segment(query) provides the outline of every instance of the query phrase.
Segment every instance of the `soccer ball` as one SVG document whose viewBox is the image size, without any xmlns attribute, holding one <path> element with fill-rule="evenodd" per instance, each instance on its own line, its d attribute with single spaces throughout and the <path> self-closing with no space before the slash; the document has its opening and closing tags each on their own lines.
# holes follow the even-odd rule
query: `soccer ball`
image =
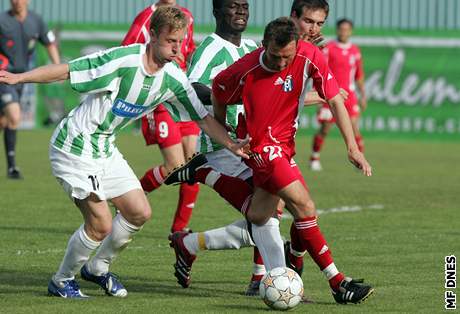
<svg viewBox="0 0 460 314">
<path fill-rule="evenodd" d="M 259 287 L 260 295 L 264 302 L 270 307 L 276 310 L 287 310 L 293 308 L 298 305 L 302 298 L 304 289 L 303 288 L 303 283 L 299 275 L 291 269 L 286 267 L 277 267 L 266 273 L 262 279 Z"/>
</svg>

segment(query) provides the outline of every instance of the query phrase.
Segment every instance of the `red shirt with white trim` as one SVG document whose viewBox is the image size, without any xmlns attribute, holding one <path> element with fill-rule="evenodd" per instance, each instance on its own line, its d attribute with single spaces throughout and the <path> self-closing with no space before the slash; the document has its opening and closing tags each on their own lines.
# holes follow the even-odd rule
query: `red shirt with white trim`
<svg viewBox="0 0 460 314">
<path fill-rule="evenodd" d="M 264 52 L 263 47 L 243 57 L 218 75 L 213 82 L 213 93 L 218 103 L 229 105 L 242 102 L 245 108 L 246 128 L 249 135 L 252 139 L 250 144 L 252 152 L 261 153 L 266 145 L 277 145 L 282 147 L 286 157 L 291 158 L 295 153 L 295 144 L 294 139 L 298 124 L 299 114 L 304 105 L 304 98 L 308 91 L 307 80 L 312 77 L 314 87 L 322 98 L 331 99 L 339 93 L 338 85 L 327 65 L 325 58 L 319 49 L 310 43 L 299 41 L 296 55 L 290 65 L 285 69 L 279 72 L 270 71 L 263 63 L 262 59 Z"/>
<path fill-rule="evenodd" d="M 349 43 L 344 44 L 336 41 L 330 41 L 323 50 L 323 51 L 328 61 L 328 65 L 335 77 L 340 87 L 346 90 L 349 94 L 346 103 L 352 105 L 357 104 L 357 98 L 355 92 L 355 81 L 359 80 L 364 77 L 363 64 L 360 50 L 356 45 Z"/>
<path fill-rule="evenodd" d="M 150 21 L 152 16 L 157 7 L 155 4 L 148 7 L 141 12 L 137 15 L 129 30 L 122 43 L 122 45 L 129 45 L 135 43 L 147 43 L 150 39 L 149 33 Z M 181 52 L 184 57 L 184 60 L 177 60 L 177 62 L 181 68 L 185 71 L 187 66 L 186 60 L 188 59 L 188 56 L 192 54 L 196 48 L 195 44 L 193 40 L 193 23 L 194 19 L 192 13 L 187 9 L 183 7 L 178 6 L 187 17 L 189 22 L 186 34 L 181 47 Z"/>
</svg>

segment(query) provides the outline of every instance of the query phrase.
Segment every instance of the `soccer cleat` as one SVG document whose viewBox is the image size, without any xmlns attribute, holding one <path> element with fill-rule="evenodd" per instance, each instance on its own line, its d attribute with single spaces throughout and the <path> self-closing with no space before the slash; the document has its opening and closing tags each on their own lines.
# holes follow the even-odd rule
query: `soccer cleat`
<svg viewBox="0 0 460 314">
<path fill-rule="evenodd" d="M 321 171 L 322 169 L 322 167 L 320 161 L 321 160 L 315 159 L 311 160 L 310 161 L 310 169 L 313 171 Z"/>
<path fill-rule="evenodd" d="M 93 282 L 97 284 L 104 290 L 106 294 L 111 296 L 123 298 L 127 296 L 128 293 L 116 275 L 110 272 L 103 275 L 99 276 L 94 275 L 89 272 L 86 265 L 84 265 L 81 270 L 81 276 L 84 280 Z"/>
<path fill-rule="evenodd" d="M 245 293 L 246 296 L 259 296 L 259 288 L 261 280 L 251 280 Z"/>
<path fill-rule="evenodd" d="M 23 179 L 22 175 L 20 171 L 17 167 L 12 167 L 14 168 L 9 168 L 7 173 L 7 177 L 10 179 Z"/>
<path fill-rule="evenodd" d="M 289 241 L 285 241 L 284 246 L 285 258 L 285 262 L 287 267 L 293 270 L 301 277 L 303 272 L 303 258 L 301 258 L 302 262 L 302 266 L 301 267 L 297 267 L 292 263 L 291 262 L 289 256 L 292 255 L 290 248 L 291 242 Z"/>
<path fill-rule="evenodd" d="M 354 280 L 351 278 L 347 277 L 340 283 L 338 291 L 332 291 L 333 296 L 336 302 L 340 304 L 346 304 L 350 302 L 355 304 L 360 303 L 367 299 L 375 290 L 369 285 L 364 284 L 362 279 L 360 280 Z"/>
<path fill-rule="evenodd" d="M 191 184 L 195 183 L 195 173 L 197 168 L 207 163 L 207 159 L 203 154 L 199 153 L 195 153 L 185 164 L 175 168 L 170 172 L 164 180 L 164 184 L 169 185 L 173 184 L 177 184 L 185 182 Z"/>
<path fill-rule="evenodd" d="M 196 256 L 189 253 L 184 244 L 183 239 L 189 233 L 183 232 L 176 232 L 169 236 L 170 246 L 174 249 L 176 258 L 176 262 L 174 265 L 175 272 L 174 274 L 177 279 L 179 284 L 184 288 L 188 288 L 190 286 L 191 278 L 191 268 Z"/>
<path fill-rule="evenodd" d="M 85 295 L 81 292 L 78 283 L 74 280 L 68 280 L 57 283 L 54 282 L 54 280 L 50 280 L 48 287 L 48 295 L 60 297 L 70 299 L 85 299 L 89 297 Z"/>
</svg>

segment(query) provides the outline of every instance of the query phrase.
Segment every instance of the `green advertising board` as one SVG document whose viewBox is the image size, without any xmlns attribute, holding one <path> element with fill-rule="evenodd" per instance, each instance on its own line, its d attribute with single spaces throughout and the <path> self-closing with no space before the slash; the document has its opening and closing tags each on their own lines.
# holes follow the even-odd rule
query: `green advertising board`
<svg viewBox="0 0 460 314">
<path fill-rule="evenodd" d="M 398 36 L 357 36 L 355 39 L 362 52 L 366 76 L 366 87 L 368 99 L 368 109 L 362 114 L 361 129 L 366 136 L 375 136 L 417 138 L 460 139 L 460 63 L 456 61 L 460 55 L 460 39 L 454 38 L 450 39 Z M 72 91 L 67 83 L 62 84 L 49 84 L 38 88 L 37 126 L 42 126 L 53 115 L 52 122 L 58 117 L 79 104 L 79 95 Z M 111 40 L 91 39 L 91 32 L 87 32 L 87 39 L 71 40 L 62 40 L 60 46 L 64 62 L 88 53 L 118 45 L 120 40 Z M 311 133 L 317 128 L 316 117 L 316 107 L 306 107 L 301 114 L 299 133 Z M 38 62 L 42 64 L 47 62 L 46 54 L 41 49 Z M 261 35 L 254 35 L 255 39 Z"/>
</svg>

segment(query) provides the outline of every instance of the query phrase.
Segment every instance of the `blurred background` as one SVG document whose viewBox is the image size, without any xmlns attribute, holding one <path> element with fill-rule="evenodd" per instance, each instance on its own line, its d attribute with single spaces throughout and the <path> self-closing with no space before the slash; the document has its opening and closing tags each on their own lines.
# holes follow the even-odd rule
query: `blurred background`
<svg viewBox="0 0 460 314">
<path fill-rule="evenodd" d="M 460 53 L 460 0 L 330 0 L 330 13 L 323 32 L 329 38 L 333 38 L 336 20 L 345 17 L 353 20 L 355 26 L 352 41 L 360 46 L 363 56 L 369 105 L 361 120 L 361 129 L 366 136 L 454 139 L 460 138 L 460 64 L 458 60 Z M 42 15 L 44 19 L 57 33 L 60 43 L 60 50 L 64 61 L 105 48 L 118 46 L 137 13 L 155 1 L 135 0 L 31 0 L 31 9 Z M 57 123 L 63 115 L 79 103 L 77 95 L 65 84 L 51 84 L 38 87 L 30 86 L 24 97 L 24 115 L 23 128 L 42 128 Z M 265 23 L 277 17 L 289 14 L 292 0 L 249 0 L 251 16 L 246 36 L 260 41 Z M 195 39 L 197 43 L 206 35 L 214 30 L 211 0 L 177 0 L 178 4 L 188 8 L 195 17 Z M 306 108 L 301 119 L 301 132 L 310 133 L 317 127 L 314 108 Z M 36 66 L 47 62 L 46 52 L 41 48 L 30 62 Z M 0 4 L 1 11 L 9 9 L 9 1 L 3 0 Z"/>
</svg>

